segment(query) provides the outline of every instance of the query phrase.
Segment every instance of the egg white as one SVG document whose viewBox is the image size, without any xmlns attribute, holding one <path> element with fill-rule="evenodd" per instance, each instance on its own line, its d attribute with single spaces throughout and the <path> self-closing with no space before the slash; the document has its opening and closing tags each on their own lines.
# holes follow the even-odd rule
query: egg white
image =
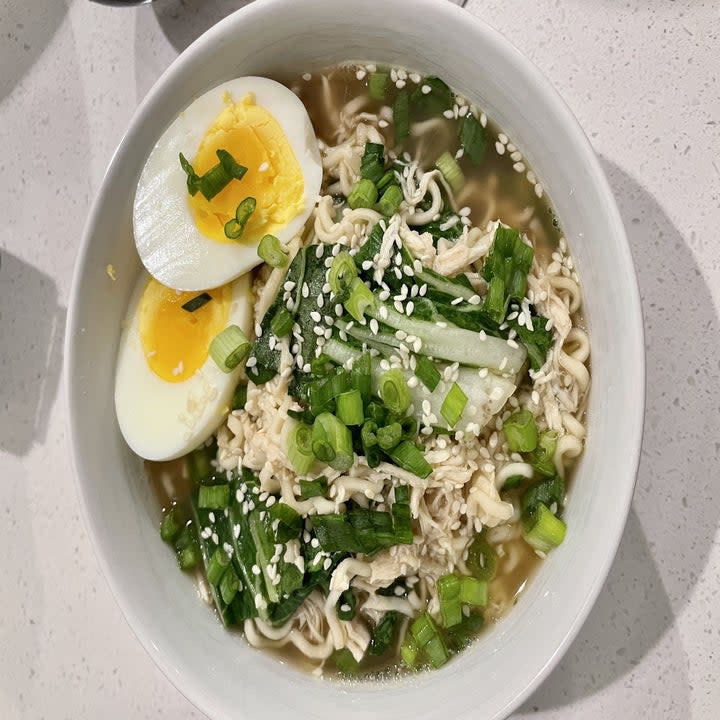
<svg viewBox="0 0 720 720">
<path fill-rule="evenodd" d="M 250 76 L 229 81 L 214 88 L 196 99 L 165 131 L 152 151 L 142 171 L 135 196 L 133 216 L 135 241 L 139 255 L 148 272 L 165 286 L 180 290 L 203 290 L 224 284 L 246 272 L 261 262 L 257 254 L 257 244 L 235 243 L 221 243 L 207 238 L 197 228 L 189 205 L 185 171 L 181 168 L 178 157 L 181 152 L 191 160 L 207 130 L 225 107 L 224 97 L 227 93 L 238 102 L 250 92 L 254 94 L 256 104 L 266 109 L 280 125 L 295 155 L 304 178 L 304 210 L 275 234 L 284 244 L 300 231 L 313 209 L 322 182 L 322 165 L 315 134 L 304 105 L 292 91 L 270 79 Z"/>
<path fill-rule="evenodd" d="M 137 455 L 149 460 L 170 460 L 181 456 L 201 445 L 214 433 L 223 420 L 242 371 L 242 365 L 230 373 L 224 373 L 209 356 L 201 367 L 185 381 L 176 383 L 166 382 L 150 369 L 143 351 L 139 330 L 140 304 L 149 276 L 143 271 L 133 292 L 120 342 L 115 379 L 115 404 L 118 423 L 126 442 Z M 252 338 L 252 307 L 250 277 L 244 274 L 232 284 L 228 324 L 238 325 L 248 338 Z"/>
</svg>

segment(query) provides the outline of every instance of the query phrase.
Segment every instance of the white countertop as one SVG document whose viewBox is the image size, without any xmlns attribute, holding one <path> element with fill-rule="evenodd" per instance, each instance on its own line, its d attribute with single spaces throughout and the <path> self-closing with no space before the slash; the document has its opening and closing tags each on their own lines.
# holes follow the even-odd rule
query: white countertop
<svg viewBox="0 0 720 720">
<path fill-rule="evenodd" d="M 645 313 L 648 368 L 646 425 L 638 488 L 621 547 L 600 600 L 564 660 L 515 717 L 553 720 L 651 717 L 660 720 L 711 719 L 720 716 L 720 171 L 720 8 L 711 0 L 627 0 L 470 0 L 467 9 L 501 30 L 548 75 L 574 111 L 599 154 L 619 202 L 637 266 Z M 208 25 L 242 3 L 219 0 L 166 0 L 138 9 L 109 9 L 81 0 L 0 0 L 0 327 L 0 566 L 0 716 L 7 719 L 168 718 L 183 720 L 203 717 L 159 672 L 134 637 L 110 595 L 81 522 L 65 434 L 66 420 L 60 379 L 64 324 L 72 267 L 89 203 L 138 101 L 173 58 Z"/>
</svg>

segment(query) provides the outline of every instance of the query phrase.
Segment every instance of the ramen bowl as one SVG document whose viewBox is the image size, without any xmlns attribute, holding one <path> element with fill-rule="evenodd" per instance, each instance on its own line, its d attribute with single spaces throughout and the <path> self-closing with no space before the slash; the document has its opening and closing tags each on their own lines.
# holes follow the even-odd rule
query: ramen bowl
<svg viewBox="0 0 720 720">
<path fill-rule="evenodd" d="M 613 196 L 590 144 L 565 104 L 539 71 L 496 31 L 445 0 L 382 1 L 376 0 L 258 0 L 210 29 L 175 61 L 143 100 L 107 171 L 91 211 L 77 260 L 68 320 L 66 382 L 72 446 L 81 507 L 102 568 L 133 631 L 172 683 L 213 720 L 285 716 L 298 711 L 311 718 L 437 718 L 503 718 L 520 704 L 547 676 L 580 629 L 605 581 L 623 531 L 632 496 L 640 448 L 644 394 L 643 329 L 637 285 L 629 249 Z M 197 596 L 190 579 L 177 571 L 158 535 L 159 511 L 141 461 L 127 448 L 116 423 L 112 392 L 121 323 L 140 268 L 133 241 L 132 212 L 135 189 L 148 154 L 166 127 L 191 100 L 221 82 L 244 75 L 281 76 L 350 60 L 373 61 L 438 76 L 478 105 L 514 140 L 549 194 L 569 240 L 584 292 L 585 315 L 592 343 L 592 385 L 587 418 L 588 438 L 565 512 L 567 539 L 543 564 L 510 614 L 442 669 L 388 680 L 357 683 L 319 680 L 252 648 L 238 635 L 227 632 Z M 104 272 L 109 263 L 114 267 L 115 283 Z"/>
</svg>

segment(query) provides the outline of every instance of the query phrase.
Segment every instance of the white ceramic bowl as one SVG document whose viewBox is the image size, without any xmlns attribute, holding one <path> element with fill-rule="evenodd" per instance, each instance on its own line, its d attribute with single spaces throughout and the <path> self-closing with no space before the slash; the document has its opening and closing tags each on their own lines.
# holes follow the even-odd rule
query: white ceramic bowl
<svg viewBox="0 0 720 720">
<path fill-rule="evenodd" d="M 634 269 L 615 201 L 588 141 L 564 103 L 536 68 L 499 34 L 445 0 L 261 0 L 232 15 L 207 32 L 173 63 L 142 103 L 109 168 L 91 211 L 76 267 L 67 332 L 67 388 L 74 460 L 86 523 L 114 595 L 141 642 L 172 682 L 195 704 L 216 720 L 259 717 L 280 718 L 300 710 L 304 718 L 349 718 L 501 718 L 521 703 L 551 670 L 578 631 L 605 580 L 623 530 L 633 490 L 642 429 L 644 386 L 643 326 Z M 138 460 L 125 445 L 116 424 L 113 402 L 113 378 L 121 322 L 139 266 L 132 238 L 131 209 L 137 179 L 153 144 L 178 112 L 209 87 L 237 76 L 305 70 L 353 59 L 401 65 L 441 77 L 484 109 L 506 131 L 528 159 L 553 200 L 570 242 L 584 289 L 586 315 L 591 332 L 593 377 L 587 445 L 566 510 L 568 533 L 566 543 L 552 553 L 508 617 L 471 648 L 442 669 L 386 684 L 349 687 L 308 677 L 245 645 L 240 637 L 227 633 L 200 601 L 158 536 L 159 513 Z M 108 262 L 114 265 L 118 281 L 110 282 L 104 270 Z"/>
</svg>

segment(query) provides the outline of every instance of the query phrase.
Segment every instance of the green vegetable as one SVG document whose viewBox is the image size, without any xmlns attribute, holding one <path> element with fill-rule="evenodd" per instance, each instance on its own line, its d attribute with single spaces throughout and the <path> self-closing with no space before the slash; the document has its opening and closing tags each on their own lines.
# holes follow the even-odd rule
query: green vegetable
<svg viewBox="0 0 720 720">
<path fill-rule="evenodd" d="M 247 223 L 256 208 L 256 200 L 252 197 L 247 197 L 239 203 L 236 209 L 235 217 L 224 224 L 224 233 L 227 238 L 235 240 L 240 239 Z"/>
<path fill-rule="evenodd" d="M 395 447 L 400 442 L 402 435 L 402 426 L 397 421 L 386 426 L 378 428 L 376 432 L 377 444 L 384 450 L 388 451 Z"/>
<path fill-rule="evenodd" d="M 557 444 L 557 432 L 548 430 L 539 435 L 537 445 L 528 458 L 531 465 L 541 474 L 547 476 L 553 476 L 556 472 L 554 460 Z"/>
<path fill-rule="evenodd" d="M 203 292 L 185 303 L 180 307 L 184 310 L 191 313 L 196 311 L 213 299 L 207 292 Z"/>
<path fill-rule="evenodd" d="M 479 580 L 488 582 L 493 579 L 496 573 L 498 561 L 496 552 L 486 539 L 484 531 L 477 535 L 468 549 L 468 555 L 466 563 L 473 576 Z"/>
<path fill-rule="evenodd" d="M 403 200 L 403 194 L 401 188 L 395 184 L 391 184 L 385 189 L 376 206 L 378 211 L 384 216 L 389 217 L 397 213 Z"/>
<path fill-rule="evenodd" d="M 439 578 L 437 582 L 437 587 L 441 618 L 444 627 L 448 628 L 459 623 L 462 618 L 462 611 L 460 595 L 461 581 L 460 577 L 454 574 L 448 574 Z"/>
<path fill-rule="evenodd" d="M 413 92 L 411 98 L 413 110 L 423 116 L 439 115 L 445 111 L 452 108 L 454 103 L 454 95 L 448 85 L 441 79 L 435 76 L 425 77 Z"/>
<path fill-rule="evenodd" d="M 402 661 L 408 668 L 413 669 L 417 666 L 419 659 L 420 649 L 412 636 L 408 634 L 400 649 L 400 653 Z"/>
<path fill-rule="evenodd" d="M 350 287 L 350 294 L 344 305 L 345 308 L 356 321 L 363 322 L 366 313 L 371 311 L 375 303 L 375 299 L 371 291 L 358 277 L 352 280 Z"/>
<path fill-rule="evenodd" d="M 345 291 L 349 291 L 351 283 L 358 275 L 356 263 L 347 251 L 341 251 L 334 258 L 328 274 L 328 282 L 334 294 L 339 295 Z"/>
<path fill-rule="evenodd" d="M 300 492 L 301 499 L 308 499 L 314 497 L 320 497 L 324 496 L 327 490 L 327 480 L 323 475 L 314 480 L 299 480 Z"/>
<path fill-rule="evenodd" d="M 230 564 L 230 557 L 222 548 L 218 548 L 211 557 L 207 572 L 207 578 L 209 583 L 216 586 L 218 585 L 225 571 Z"/>
<path fill-rule="evenodd" d="M 336 613 L 339 620 L 348 621 L 354 619 L 356 612 L 356 596 L 352 590 L 348 589 L 340 595 L 336 607 Z"/>
<path fill-rule="evenodd" d="M 377 656 L 381 656 L 390 648 L 400 615 L 395 611 L 388 611 L 381 619 L 375 627 L 372 633 L 371 640 L 367 651 L 370 655 Z"/>
<path fill-rule="evenodd" d="M 366 178 L 362 178 L 355 183 L 347 198 L 348 205 L 353 209 L 364 208 L 373 208 L 377 201 L 378 191 L 373 181 Z"/>
<path fill-rule="evenodd" d="M 165 515 L 161 523 L 160 530 L 161 539 L 165 542 L 169 543 L 173 542 L 183 527 L 183 523 L 178 506 L 173 506 Z"/>
<path fill-rule="evenodd" d="M 340 421 L 337 417 L 328 412 L 323 412 L 315 420 L 312 431 L 312 446 L 314 454 L 321 460 L 328 463 L 332 467 L 340 472 L 345 472 L 352 467 L 354 458 L 351 433 L 347 426 Z"/>
<path fill-rule="evenodd" d="M 208 350 L 209 354 L 220 369 L 224 372 L 228 373 L 235 369 L 240 363 L 246 359 L 251 349 L 251 345 L 241 329 L 236 325 L 229 325 L 212 339 Z"/>
<path fill-rule="evenodd" d="M 197 175 L 189 161 L 180 153 L 179 157 L 181 166 L 187 175 L 187 188 L 190 195 L 195 196 L 199 190 L 209 202 L 234 179 L 241 180 L 248 168 L 238 164 L 229 152 L 219 148 L 216 152 L 219 162 L 211 168 L 202 176 Z"/>
<path fill-rule="evenodd" d="M 215 470 L 213 464 L 217 454 L 217 446 L 215 442 L 210 443 L 212 444 L 202 446 L 191 452 L 186 458 L 189 476 L 192 482 L 196 485 L 204 484 L 214 476 Z"/>
<path fill-rule="evenodd" d="M 240 383 L 235 389 L 231 403 L 231 409 L 234 410 L 244 409 L 244 407 L 247 401 L 247 393 L 248 389 L 246 384 Z"/>
<path fill-rule="evenodd" d="M 374 72 L 369 75 L 368 82 L 368 87 L 370 98 L 377 100 L 385 100 L 386 89 L 389 78 L 389 74 L 385 72 Z"/>
<path fill-rule="evenodd" d="M 295 470 L 300 475 L 304 475 L 308 473 L 315 460 L 312 448 L 312 443 L 313 429 L 309 425 L 302 423 L 295 423 L 291 428 L 287 436 L 287 455 Z"/>
<path fill-rule="evenodd" d="M 229 505 L 230 488 L 228 484 L 221 485 L 204 485 L 199 488 L 198 503 L 199 508 L 204 509 L 224 509 Z"/>
<path fill-rule="evenodd" d="M 270 330 L 276 337 L 281 338 L 289 335 L 292 329 L 294 321 L 292 314 L 288 311 L 286 307 L 281 307 L 273 316 L 270 325 Z"/>
<path fill-rule="evenodd" d="M 503 424 L 503 429 L 509 449 L 514 452 L 530 452 L 536 449 L 538 438 L 538 434 L 536 422 L 532 413 L 526 409 L 522 409 L 513 413 Z"/>
<path fill-rule="evenodd" d="M 531 484 L 523 494 L 521 501 L 521 508 L 524 519 L 535 513 L 539 504 L 544 504 L 549 507 L 555 503 L 559 508 L 563 505 L 565 490 L 565 485 L 563 479 L 556 475 L 552 477 L 543 479 Z"/>
<path fill-rule="evenodd" d="M 535 510 L 526 522 L 523 537 L 535 549 L 545 553 L 559 546 L 564 540 L 566 532 L 566 524 L 552 513 L 545 504 L 539 503 Z"/>
<path fill-rule="evenodd" d="M 410 96 L 408 91 L 404 89 L 396 96 L 393 106 L 393 115 L 395 142 L 396 145 L 400 144 L 409 136 L 410 126 Z"/>
<path fill-rule="evenodd" d="M 400 443 L 388 453 L 393 461 L 397 466 L 414 474 L 423 479 L 429 476 L 433 469 L 425 459 L 422 453 L 412 442 L 405 440 Z"/>
<path fill-rule="evenodd" d="M 448 653 L 442 638 L 429 615 L 425 612 L 418 617 L 410 626 L 410 632 L 417 645 L 427 657 L 431 665 L 436 669 L 446 663 L 449 658 Z"/>
<path fill-rule="evenodd" d="M 398 368 L 394 368 L 384 372 L 380 379 L 379 388 L 379 394 L 383 402 L 390 412 L 399 414 L 405 412 L 409 406 L 411 401 L 410 394 L 406 378 L 402 370 Z"/>
<path fill-rule="evenodd" d="M 463 173 L 455 158 L 449 152 L 445 151 L 436 161 L 436 167 L 441 173 L 452 189 L 456 192 L 460 190 L 464 184 L 465 178 Z"/>
<path fill-rule="evenodd" d="M 281 267 L 285 267 L 288 263 L 288 253 L 282 247 L 278 238 L 270 234 L 266 234 L 261 239 L 258 246 L 258 256 L 265 262 L 272 267 L 276 268 Z"/>
<path fill-rule="evenodd" d="M 383 177 L 385 171 L 384 168 L 385 161 L 384 156 L 384 145 L 377 143 L 367 142 L 365 146 L 360 168 L 361 178 L 369 180 L 373 185 L 376 190 L 375 184 Z"/>
<path fill-rule="evenodd" d="M 454 427 L 460 419 L 463 413 L 468 400 L 467 396 L 455 381 L 450 388 L 441 406 L 441 414 L 450 427 Z"/>
<path fill-rule="evenodd" d="M 425 386 L 431 392 L 435 390 L 442 376 L 433 362 L 426 357 L 421 355 L 416 357 L 416 364 L 415 373 L 418 378 Z"/>
<path fill-rule="evenodd" d="M 362 396 L 358 390 L 353 389 L 339 395 L 336 400 L 336 405 L 337 417 L 346 425 L 350 426 L 362 424 L 364 419 Z"/>
<path fill-rule="evenodd" d="M 486 606 L 488 601 L 488 582 L 485 580 L 481 580 L 474 577 L 462 577 L 460 581 L 459 596 L 460 603 L 468 604 L 474 606 Z"/>
<path fill-rule="evenodd" d="M 485 157 L 487 145 L 487 135 L 485 130 L 475 116 L 469 111 L 460 122 L 460 142 L 465 154 L 474 165 L 481 165 Z"/>
<path fill-rule="evenodd" d="M 360 670 L 360 665 L 348 648 L 344 648 L 335 652 L 332 657 L 336 667 L 343 675 L 357 675 Z"/>
</svg>

